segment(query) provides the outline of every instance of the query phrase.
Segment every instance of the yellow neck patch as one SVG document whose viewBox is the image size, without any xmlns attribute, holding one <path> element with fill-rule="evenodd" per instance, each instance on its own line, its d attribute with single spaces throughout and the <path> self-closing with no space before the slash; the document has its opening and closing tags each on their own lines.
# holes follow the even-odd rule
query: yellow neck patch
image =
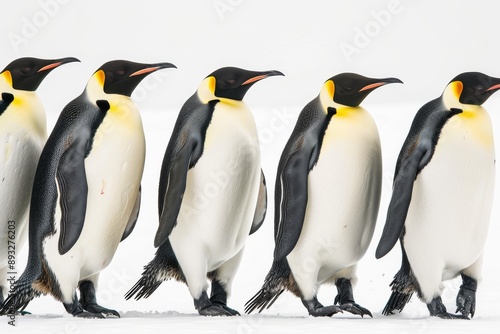
<svg viewBox="0 0 500 334">
<path fill-rule="evenodd" d="M 460 81 L 455 81 L 451 83 L 450 82 L 450 87 L 453 93 L 458 101 L 463 90 L 463 83 Z"/>
<path fill-rule="evenodd" d="M 5 71 L 1 74 L 5 81 L 12 87 L 12 76 L 10 72 L 10 71 L 6 70 L 8 71 Z"/>
<path fill-rule="evenodd" d="M 105 74 L 103 70 L 98 70 L 94 75 L 97 81 L 101 86 L 102 87 L 104 86 L 105 78 Z"/>
<path fill-rule="evenodd" d="M 206 78 L 201 82 L 201 83 L 197 91 L 198 95 L 198 96 L 203 103 L 207 103 L 211 100 L 215 99 L 216 98 L 214 94 L 215 92 L 216 81 L 215 77 L 211 76 Z"/>
<path fill-rule="evenodd" d="M 327 80 L 323 85 L 320 92 L 320 100 L 324 111 L 327 112 L 328 107 L 331 107 L 335 105 L 333 99 L 335 88 L 334 82 L 331 80 Z"/>
<path fill-rule="evenodd" d="M 212 94 L 215 94 L 216 82 L 216 81 L 215 77 L 211 76 L 207 78 L 207 83 L 206 83 L 209 90 Z"/>
<path fill-rule="evenodd" d="M 334 82 L 331 80 L 327 80 L 329 81 L 325 82 L 324 86 L 323 86 L 330 99 L 333 100 L 334 93 L 335 87 Z"/>
</svg>

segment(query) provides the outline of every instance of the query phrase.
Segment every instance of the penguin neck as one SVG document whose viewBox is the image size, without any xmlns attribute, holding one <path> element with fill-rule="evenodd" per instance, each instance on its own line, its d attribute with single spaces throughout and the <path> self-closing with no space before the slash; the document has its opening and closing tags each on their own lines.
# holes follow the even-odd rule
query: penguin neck
<svg viewBox="0 0 500 334">
<path fill-rule="evenodd" d="M 337 103 L 333 99 L 334 92 L 335 88 L 334 84 L 332 80 L 328 80 L 323 86 L 318 97 L 322 107 L 326 114 L 329 107 L 330 108 L 334 108 L 338 111 L 342 109 L 343 110 L 350 110 L 360 108 L 358 107 L 352 107 Z"/>
<path fill-rule="evenodd" d="M 14 94 L 15 90 L 16 91 L 12 86 L 12 79 L 11 75 L 9 71 L 6 71 L 0 74 L 0 93 L 2 93 L 6 92 Z"/>
<path fill-rule="evenodd" d="M 215 96 L 215 86 L 216 82 L 214 77 L 211 76 L 204 79 L 199 86 L 197 90 L 197 95 L 199 99 L 202 103 L 206 104 L 214 100 L 218 100 L 222 103 L 231 105 L 237 107 L 245 104 L 243 101 L 236 100 L 220 97 Z"/>
<path fill-rule="evenodd" d="M 27 91 L 14 89 L 12 86 L 12 81 L 10 73 L 7 71 L 0 74 L 0 93 L 9 93 L 13 95 L 14 99 L 9 106 L 10 111 L 6 112 L 2 115 L 2 119 L 9 119 L 8 123 L 15 124 L 22 124 L 23 126 L 27 126 L 40 138 L 46 139 L 46 117 L 44 108 L 35 91 Z"/>
<path fill-rule="evenodd" d="M 462 83 L 455 81 L 447 85 L 441 97 L 443 103 L 445 107 L 449 110 L 452 108 L 460 109 L 466 111 L 484 110 L 481 106 L 469 104 L 464 104 L 459 101 L 460 95 L 462 92 Z"/>
<path fill-rule="evenodd" d="M 103 79 L 99 71 L 92 76 L 87 84 L 85 91 L 88 100 L 92 103 L 96 105 L 96 100 L 106 100 L 110 105 L 110 112 L 116 111 L 121 112 L 129 110 L 136 110 L 136 106 L 130 97 L 124 95 L 116 94 L 108 94 L 104 92 L 103 85 Z"/>
</svg>

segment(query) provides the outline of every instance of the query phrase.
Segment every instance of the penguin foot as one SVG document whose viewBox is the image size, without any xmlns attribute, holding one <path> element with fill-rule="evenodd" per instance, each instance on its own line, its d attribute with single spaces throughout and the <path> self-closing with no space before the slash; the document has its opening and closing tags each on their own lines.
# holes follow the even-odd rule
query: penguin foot
<svg viewBox="0 0 500 334">
<path fill-rule="evenodd" d="M 457 308 L 456 313 L 460 312 L 464 316 L 469 316 L 474 317 L 475 312 L 476 298 L 477 280 L 462 274 L 463 283 L 460 288 L 456 301 Z"/>
<path fill-rule="evenodd" d="M 75 296 L 72 303 L 63 303 L 64 306 L 67 312 L 71 314 L 75 317 L 86 318 L 101 318 L 101 319 L 105 318 L 103 314 L 95 312 L 89 312 L 84 310 L 81 305 L 76 298 L 76 294 Z"/>
<path fill-rule="evenodd" d="M 330 317 L 337 313 L 342 313 L 343 311 L 340 307 L 333 305 L 328 306 L 324 306 L 320 303 L 319 302 L 315 296 L 314 298 L 310 300 L 306 300 L 302 299 L 302 303 L 307 309 L 310 315 L 316 317 Z"/>
<path fill-rule="evenodd" d="M 240 313 L 237 311 L 229 307 L 224 303 L 220 303 L 215 301 L 212 301 L 212 305 L 215 306 L 219 307 L 230 313 L 231 313 L 232 316 L 240 316 Z"/>
<path fill-rule="evenodd" d="M 434 315 L 442 319 L 457 319 L 466 320 L 470 320 L 470 318 L 466 316 L 462 315 L 460 315 L 448 313 L 444 312 L 446 313 L 441 313 Z"/>
<path fill-rule="evenodd" d="M 115 310 L 108 309 L 101 306 L 97 304 L 85 304 L 87 305 L 82 305 L 83 310 L 93 314 L 98 314 L 102 316 L 102 318 L 120 318 L 120 314 Z"/>
<path fill-rule="evenodd" d="M 203 291 L 199 299 L 194 299 L 194 303 L 195 307 L 200 315 L 205 316 L 231 316 L 240 315 L 237 311 L 227 307 L 225 302 L 219 301 L 214 297 L 214 301 L 208 298 L 206 291 Z"/>
<path fill-rule="evenodd" d="M 224 285 L 216 279 L 212 280 L 212 285 L 210 301 L 211 301 L 212 305 L 220 307 L 229 312 L 233 316 L 240 316 L 239 312 L 227 306 L 227 298 L 228 294 L 225 290 Z"/>
<path fill-rule="evenodd" d="M 121 318 L 117 311 L 105 308 L 97 304 L 96 297 L 95 287 L 93 282 L 88 280 L 84 280 L 79 282 L 80 296 L 80 304 L 82 309 L 90 313 L 95 314 L 100 314 L 104 318 Z"/>
<path fill-rule="evenodd" d="M 355 315 L 360 315 L 362 318 L 365 315 L 370 315 L 368 316 L 373 317 L 370 311 L 367 309 L 354 302 L 353 292 L 352 287 L 351 280 L 344 278 L 338 278 L 335 283 L 337 287 L 338 293 L 334 300 L 334 304 L 339 306 L 342 310 L 349 312 Z"/>
<path fill-rule="evenodd" d="M 198 310 L 199 314 L 203 316 L 232 316 L 237 315 L 232 312 L 236 312 L 238 316 L 240 314 L 239 313 L 229 308 L 224 308 L 218 305 L 211 305 L 203 309 Z"/>
<path fill-rule="evenodd" d="M 367 309 L 355 303 L 347 303 L 339 306 L 343 311 L 346 311 L 355 315 L 359 315 L 363 318 L 365 314 L 373 318 L 371 312 Z"/>
<path fill-rule="evenodd" d="M 94 319 L 95 318 L 100 319 L 104 319 L 105 317 L 103 314 L 99 313 L 95 313 L 87 312 L 82 310 L 81 312 L 73 314 L 71 314 L 75 317 L 90 319 Z"/>
<path fill-rule="evenodd" d="M 442 298 L 438 296 L 431 301 L 431 303 L 427 304 L 427 306 L 430 312 L 430 315 L 438 317 L 442 319 L 458 319 L 469 320 L 471 319 L 467 317 L 469 316 L 461 315 L 451 314 L 447 312 L 446 308 L 442 302 Z"/>
</svg>

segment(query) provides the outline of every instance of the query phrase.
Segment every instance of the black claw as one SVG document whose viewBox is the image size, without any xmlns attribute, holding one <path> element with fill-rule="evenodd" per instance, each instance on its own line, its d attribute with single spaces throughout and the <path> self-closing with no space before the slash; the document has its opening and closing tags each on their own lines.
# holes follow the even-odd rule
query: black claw
<svg viewBox="0 0 500 334">
<path fill-rule="evenodd" d="M 97 314 L 101 314 L 103 318 L 112 318 L 117 317 L 115 318 L 120 318 L 120 314 L 115 310 L 108 309 L 101 306 L 97 304 L 85 304 L 87 305 L 82 305 L 83 309 L 88 312 L 90 313 Z"/>
<path fill-rule="evenodd" d="M 337 287 L 338 293 L 334 300 L 334 304 L 339 304 L 340 308 L 343 310 L 362 317 L 365 315 L 370 315 L 368 316 L 373 317 L 370 311 L 356 303 L 354 301 L 352 286 L 351 281 L 345 278 L 339 278 L 335 283 Z"/>
<path fill-rule="evenodd" d="M 240 313 L 237 311 L 227 306 L 227 305 L 216 302 L 212 302 L 212 305 L 215 306 L 219 307 L 230 313 L 231 313 L 232 316 L 240 316 Z"/>
<path fill-rule="evenodd" d="M 463 274 L 462 276 L 463 283 L 460 288 L 456 301 L 457 309 L 456 313 L 460 312 L 463 316 L 467 316 L 470 314 L 472 318 L 475 312 L 476 298 L 477 280 Z"/>
<path fill-rule="evenodd" d="M 220 299 L 214 295 L 214 303 L 209 299 L 205 290 L 199 298 L 194 300 L 194 304 L 196 309 L 197 309 L 199 314 L 205 316 L 231 316 L 240 315 L 237 311 L 230 308 L 225 305 L 224 298 Z"/>
<path fill-rule="evenodd" d="M 75 314 L 73 314 L 73 316 L 81 318 L 85 318 L 89 319 L 91 318 L 104 319 L 105 317 L 103 314 L 99 313 L 94 313 L 83 311 Z"/>
<path fill-rule="evenodd" d="M 466 316 L 462 315 L 453 314 L 445 312 L 446 313 L 440 313 L 433 315 L 442 319 L 452 319 L 457 320 L 455 319 L 466 320 L 470 320 L 470 318 Z"/>
<path fill-rule="evenodd" d="M 470 318 L 469 317 L 465 315 L 461 315 L 451 314 L 447 312 L 446 308 L 442 302 L 442 298 L 438 296 L 431 301 L 431 303 L 427 304 L 427 306 L 430 312 L 431 316 L 435 316 L 444 319 L 457 319 L 470 320 Z"/>
<path fill-rule="evenodd" d="M 217 305 L 211 305 L 198 311 L 200 315 L 205 316 L 234 316 L 235 314 Z"/>
<path fill-rule="evenodd" d="M 306 300 L 302 299 L 302 303 L 307 309 L 310 315 L 316 317 L 330 317 L 337 313 L 342 313 L 343 312 L 342 308 L 334 305 L 326 306 L 327 307 L 324 306 L 320 303 L 319 302 L 315 296 L 314 298 L 310 300 Z"/>
<path fill-rule="evenodd" d="M 79 283 L 80 295 L 80 303 L 82 310 L 96 315 L 99 314 L 98 318 L 102 318 L 115 317 L 120 318 L 120 315 L 117 311 L 105 308 L 97 304 L 95 290 L 93 282 L 89 281 L 82 281 Z"/>
<path fill-rule="evenodd" d="M 359 316 L 364 317 L 364 315 L 367 315 L 373 318 L 373 317 L 370 311 L 367 309 L 363 307 L 358 304 L 354 303 L 349 303 L 341 305 L 340 304 L 340 308 L 345 311 L 349 312 L 356 315 L 361 315 Z"/>
</svg>

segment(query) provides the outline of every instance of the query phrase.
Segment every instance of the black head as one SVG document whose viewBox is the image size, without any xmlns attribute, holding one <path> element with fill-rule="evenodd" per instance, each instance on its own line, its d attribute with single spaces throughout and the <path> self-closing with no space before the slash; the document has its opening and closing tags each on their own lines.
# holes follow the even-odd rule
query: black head
<svg viewBox="0 0 500 334">
<path fill-rule="evenodd" d="M 481 105 L 495 92 L 500 88 L 500 79 L 489 76 L 479 72 L 466 72 L 456 76 L 449 84 L 452 84 L 460 103 L 464 104 Z"/>
<path fill-rule="evenodd" d="M 207 77 L 211 77 L 215 78 L 215 83 L 214 94 L 216 97 L 225 98 L 241 101 L 250 87 L 256 82 L 268 77 L 280 75 L 283 76 L 284 74 L 278 71 L 265 71 L 261 72 L 257 71 L 250 71 L 234 67 L 226 67 L 216 70 Z"/>
<path fill-rule="evenodd" d="M 104 75 L 103 82 L 103 89 L 106 94 L 118 94 L 130 97 L 132 93 L 139 83 L 148 75 L 160 69 L 167 68 L 176 68 L 176 66 L 170 63 L 163 63 L 147 64 L 139 63 L 123 60 L 113 60 L 102 65 L 96 72 L 102 71 Z"/>
<path fill-rule="evenodd" d="M 26 57 L 13 60 L 1 73 L 8 71 L 10 73 L 12 81 L 12 87 L 17 90 L 35 91 L 46 76 L 55 68 L 63 64 L 73 62 L 79 62 L 79 60 L 72 57 L 57 59 L 42 59 L 27 57 Z"/>
<path fill-rule="evenodd" d="M 330 78 L 329 80 L 333 81 L 334 85 L 334 90 L 333 101 L 336 103 L 352 107 L 358 106 L 366 97 L 370 92 L 379 87 L 389 83 L 402 83 L 402 81 L 396 78 L 375 79 L 366 77 L 353 73 L 341 73 Z"/>
</svg>

